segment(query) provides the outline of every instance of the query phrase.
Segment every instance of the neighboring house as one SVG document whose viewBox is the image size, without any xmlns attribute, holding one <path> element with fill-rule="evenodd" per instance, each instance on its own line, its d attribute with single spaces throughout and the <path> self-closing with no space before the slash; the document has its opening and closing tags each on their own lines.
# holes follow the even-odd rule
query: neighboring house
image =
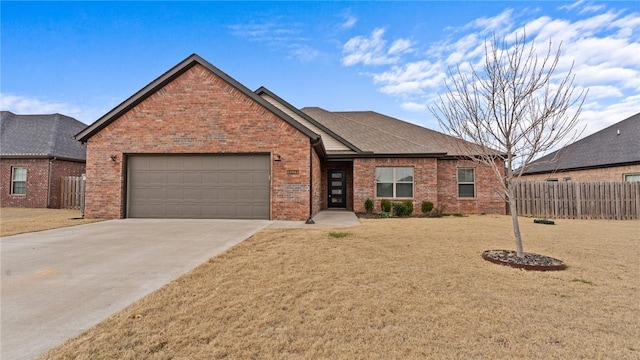
<svg viewBox="0 0 640 360">
<path fill-rule="evenodd" d="M 323 209 L 343 209 L 363 211 L 366 198 L 374 199 L 378 211 L 381 199 L 412 200 L 418 213 L 423 200 L 446 206 L 447 212 L 482 213 L 505 213 L 505 203 L 495 191 L 496 185 L 491 170 L 461 158 L 455 150 L 455 138 L 373 112 L 331 112 L 317 108 L 298 109 L 264 88 L 253 92 L 194 53 L 79 133 L 75 138 L 87 144 L 87 189 L 84 216 L 91 218 L 147 217 L 154 218 L 233 218 L 285 220 L 307 220 Z"/>
<path fill-rule="evenodd" d="M 530 181 L 576 181 L 585 182 L 608 181 L 614 182 L 627 181 L 640 181 L 640 112 L 630 117 L 545 156 L 530 163 L 523 175 L 521 180 Z"/>
<path fill-rule="evenodd" d="M 85 172 L 86 147 L 74 139 L 74 135 L 86 127 L 83 123 L 73 118 L 61 114 L 41 115 L 17 115 L 7 111 L 2 111 L 0 117 L 0 191 L 1 207 L 57 208 L 61 207 L 61 178 L 65 176 L 79 176 Z"/>
</svg>

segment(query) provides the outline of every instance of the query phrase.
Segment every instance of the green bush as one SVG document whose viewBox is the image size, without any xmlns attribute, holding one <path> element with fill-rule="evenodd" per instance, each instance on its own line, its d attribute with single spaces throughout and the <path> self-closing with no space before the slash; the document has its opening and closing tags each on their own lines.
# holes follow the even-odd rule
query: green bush
<svg viewBox="0 0 640 360">
<path fill-rule="evenodd" d="M 369 198 L 368 197 L 365 201 L 364 206 L 367 214 L 368 212 L 368 214 L 372 213 L 374 206 L 374 202 Z"/>
<path fill-rule="evenodd" d="M 411 216 L 414 210 L 414 206 L 413 201 L 409 200 L 404 200 L 403 202 L 406 212 L 406 216 Z"/>
<path fill-rule="evenodd" d="M 421 209 L 423 214 L 427 214 L 432 211 L 433 207 L 434 209 L 434 205 L 432 202 L 428 201 L 423 201 L 421 205 Z"/>
<path fill-rule="evenodd" d="M 379 214 L 380 218 L 390 218 L 392 216 L 390 212 L 381 211 Z"/>
<path fill-rule="evenodd" d="M 394 215 L 400 217 L 409 216 L 412 214 L 413 210 L 413 204 L 411 200 L 406 200 L 402 202 L 395 202 L 392 204 Z"/>
<path fill-rule="evenodd" d="M 387 199 L 383 199 L 380 204 L 382 212 L 391 212 L 391 201 Z"/>
</svg>

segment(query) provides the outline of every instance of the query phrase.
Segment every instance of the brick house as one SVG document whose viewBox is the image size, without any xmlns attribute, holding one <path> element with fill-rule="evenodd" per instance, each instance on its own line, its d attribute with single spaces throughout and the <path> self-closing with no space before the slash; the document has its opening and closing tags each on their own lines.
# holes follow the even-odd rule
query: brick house
<svg viewBox="0 0 640 360">
<path fill-rule="evenodd" d="M 61 178 L 67 176 L 79 176 L 85 172 L 86 146 L 73 139 L 75 135 L 87 126 L 78 120 L 61 114 L 41 115 L 18 115 L 3 110 L 0 115 L 0 198 L 2 207 L 49 208 L 60 208 Z"/>
<path fill-rule="evenodd" d="M 379 209 L 381 199 L 412 200 L 417 209 L 424 200 L 445 206 L 448 212 L 481 213 L 505 213 L 505 203 L 495 191 L 497 187 L 489 169 L 470 162 L 456 152 L 455 139 L 443 134 L 373 112 L 331 112 L 318 108 L 296 108 L 265 88 L 252 91 L 194 53 L 99 119 L 75 137 L 87 145 L 87 175 L 85 216 L 91 218 L 155 217 L 160 218 L 247 218 L 281 220 L 307 220 L 323 209 L 345 209 L 363 212 L 365 199 L 372 198 Z"/>
<path fill-rule="evenodd" d="M 562 148 L 530 163 L 522 176 L 523 181 L 567 181 L 590 182 L 605 182 L 640 181 L 640 113 L 632 116 Z"/>
</svg>

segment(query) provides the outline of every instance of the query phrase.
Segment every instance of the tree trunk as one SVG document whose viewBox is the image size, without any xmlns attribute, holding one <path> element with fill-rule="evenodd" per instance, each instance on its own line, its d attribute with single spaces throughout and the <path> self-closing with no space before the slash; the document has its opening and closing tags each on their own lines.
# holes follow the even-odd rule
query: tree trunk
<svg viewBox="0 0 640 360">
<path fill-rule="evenodd" d="M 518 214 L 517 216 L 516 201 L 513 192 L 513 187 L 510 186 L 508 190 L 509 196 L 509 206 L 512 219 L 514 235 L 515 236 L 516 248 L 517 256 L 521 258 L 524 257 L 524 253 L 519 225 Z"/>
</svg>

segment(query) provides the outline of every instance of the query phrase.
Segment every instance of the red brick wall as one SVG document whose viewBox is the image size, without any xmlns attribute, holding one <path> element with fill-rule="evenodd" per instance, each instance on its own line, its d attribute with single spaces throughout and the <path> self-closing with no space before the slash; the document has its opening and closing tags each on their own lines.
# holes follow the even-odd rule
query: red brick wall
<svg viewBox="0 0 640 360">
<path fill-rule="evenodd" d="M 494 213 L 505 214 L 506 210 L 506 206 L 504 201 L 499 194 L 499 184 L 493 172 L 490 167 L 476 164 L 470 161 L 462 160 L 438 160 L 438 204 L 444 205 L 446 213 Z M 457 168 L 475 168 L 475 184 L 476 198 L 458 198 Z"/>
<path fill-rule="evenodd" d="M 636 165 L 631 165 L 612 167 L 583 170 L 567 171 L 551 173 L 522 176 L 520 181 L 546 181 L 549 179 L 555 179 L 559 181 L 563 181 L 567 178 L 574 182 L 593 182 L 598 181 L 617 182 L 624 181 L 624 174 L 636 174 L 640 173 L 640 164 Z"/>
<path fill-rule="evenodd" d="M 52 164 L 52 177 L 50 201 L 50 208 L 61 208 L 61 182 L 63 177 L 70 176 L 79 176 L 85 173 L 85 163 L 59 160 L 55 160 Z"/>
<path fill-rule="evenodd" d="M 49 159 L 0 159 L 0 174 L 1 182 L 0 186 L 1 198 L 1 207 L 47 208 L 48 179 L 49 173 Z M 27 167 L 27 182 L 25 195 L 11 195 L 11 185 L 12 167 Z"/>
<path fill-rule="evenodd" d="M 437 160 L 433 158 L 354 158 L 353 171 L 354 194 L 353 199 L 355 212 L 365 212 L 364 203 L 368 197 L 375 202 L 374 212 L 380 212 L 380 199 L 375 197 L 375 167 L 414 167 L 414 213 L 419 214 L 422 201 L 430 201 L 437 205 Z M 395 201 L 407 200 L 403 199 L 389 199 Z"/>
<path fill-rule="evenodd" d="M 85 217 L 90 218 L 121 218 L 125 216 L 124 180 L 125 154 L 168 153 L 201 154 L 230 153 L 268 153 L 280 155 L 281 161 L 272 161 L 271 174 L 271 219 L 304 220 L 309 217 L 310 165 L 310 143 L 309 138 L 236 89 L 201 66 L 197 65 L 187 71 L 90 138 L 87 145 L 87 191 Z M 111 161 L 111 155 L 116 155 L 116 161 Z"/>
<path fill-rule="evenodd" d="M 367 198 L 374 200 L 375 207 L 374 212 L 380 211 L 380 199 L 375 197 L 375 167 L 414 167 L 414 214 L 420 214 L 422 201 L 431 201 L 436 206 L 441 205 L 445 206 L 445 212 L 452 213 L 505 213 L 505 203 L 495 191 L 497 183 L 491 170 L 487 167 L 478 166 L 468 161 L 454 160 L 438 160 L 434 158 L 356 158 L 353 164 L 353 178 L 354 190 L 353 195 L 354 211 L 359 212 L 365 212 L 364 203 Z M 458 199 L 457 194 L 457 167 L 476 167 L 476 197 L 472 199 Z M 394 201 L 401 201 L 406 199 L 390 199 Z"/>
</svg>

